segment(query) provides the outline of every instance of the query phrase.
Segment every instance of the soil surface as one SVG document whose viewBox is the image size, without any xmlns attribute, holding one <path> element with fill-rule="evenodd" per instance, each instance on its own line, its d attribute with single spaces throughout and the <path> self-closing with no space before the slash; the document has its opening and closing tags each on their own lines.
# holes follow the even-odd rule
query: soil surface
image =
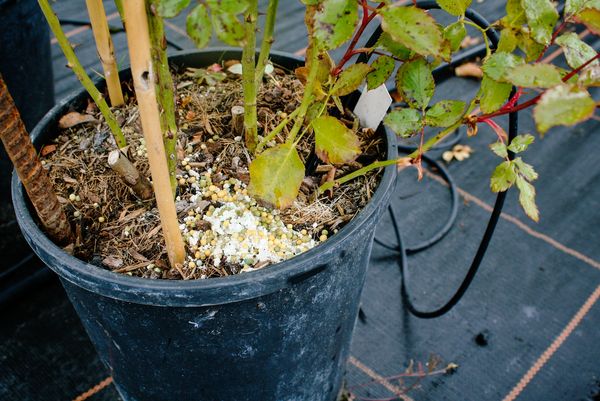
<svg viewBox="0 0 600 401">
<path fill-rule="evenodd" d="M 235 60 L 203 69 L 180 71 L 174 74 L 178 125 L 177 211 L 188 254 L 185 265 L 171 268 L 168 263 L 157 209 L 154 201 L 141 201 L 107 164 L 107 154 L 117 147 L 108 128 L 94 104 L 90 102 L 86 110 L 74 110 L 63 117 L 61 131 L 54 142 L 42 148 L 41 155 L 60 200 L 76 231 L 77 239 L 67 250 L 79 258 L 115 272 L 157 279 L 196 279 L 224 276 L 254 270 L 290 258 L 326 240 L 346 224 L 367 204 L 377 185 L 382 171 L 375 171 L 319 196 L 316 188 L 323 182 L 346 174 L 385 156 L 384 141 L 368 129 L 358 129 L 363 153 L 356 161 L 342 166 L 323 165 L 314 154 L 313 134 L 304 135 L 299 145 L 299 152 L 306 166 L 306 174 L 297 200 L 286 210 L 275 210 L 251 198 L 247 192 L 249 155 L 245 148 L 241 132 L 235 132 L 232 123 L 231 108 L 244 105 L 240 76 L 228 70 Z M 265 78 L 258 95 L 259 134 L 270 131 L 300 104 L 305 87 L 291 72 L 276 67 Z M 142 175 L 149 176 L 146 151 L 137 107 L 130 91 L 125 107 L 113 109 L 128 141 L 128 156 Z M 357 127 L 353 114 L 347 111 L 340 117 L 351 127 Z M 272 146 L 283 141 L 292 121 L 268 146 Z M 330 114 L 340 114 L 333 106 Z"/>
</svg>

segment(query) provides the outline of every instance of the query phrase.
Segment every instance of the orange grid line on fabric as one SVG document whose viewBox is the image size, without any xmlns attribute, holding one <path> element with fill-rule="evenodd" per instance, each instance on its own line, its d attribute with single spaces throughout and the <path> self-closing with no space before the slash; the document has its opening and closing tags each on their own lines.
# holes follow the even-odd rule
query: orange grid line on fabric
<svg viewBox="0 0 600 401">
<path fill-rule="evenodd" d="M 84 401 L 101 391 L 111 384 L 113 380 L 111 376 L 109 376 L 97 384 L 81 394 L 76 397 L 73 401 Z"/>
<path fill-rule="evenodd" d="M 558 350 L 587 314 L 596 302 L 600 296 L 600 285 L 599 285 L 559 335 L 537 360 L 503 400 L 504 401 L 514 401 L 522 392 L 553 355 Z"/>
</svg>

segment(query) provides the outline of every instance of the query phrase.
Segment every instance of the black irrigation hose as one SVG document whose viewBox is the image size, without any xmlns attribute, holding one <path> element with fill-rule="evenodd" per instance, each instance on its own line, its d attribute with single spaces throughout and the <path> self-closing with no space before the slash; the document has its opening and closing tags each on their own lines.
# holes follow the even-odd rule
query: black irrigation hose
<svg viewBox="0 0 600 401">
<path fill-rule="evenodd" d="M 398 250 L 401 245 L 407 255 L 417 253 L 432 246 L 443 238 L 451 229 L 457 217 L 459 201 L 459 196 L 456 185 L 452 177 L 446 168 L 440 163 L 432 159 L 426 155 L 423 155 L 422 158 L 425 162 L 436 169 L 444 180 L 448 185 L 451 196 L 451 211 L 444 225 L 434 234 L 430 238 L 410 247 L 409 246 L 405 247 L 401 243 L 400 238 L 397 234 L 397 238 L 399 239 L 398 244 L 394 245 L 387 242 L 377 237 L 373 238 L 375 242 L 384 247 L 391 250 Z M 392 206 L 390 204 L 390 211 L 392 210 Z"/>
<path fill-rule="evenodd" d="M 403 300 L 409 312 L 417 317 L 427 319 L 439 317 L 443 315 L 453 308 L 460 300 L 467 290 L 472 282 L 479 268 L 484 257 L 492 237 L 503 207 L 507 192 L 498 193 L 494 207 L 482 239 L 467 273 L 459 287 L 449 300 L 443 306 L 431 311 L 424 311 L 417 308 L 413 303 L 408 289 L 409 275 L 408 270 L 407 251 L 403 245 L 402 236 L 399 227 L 399 220 L 394 210 L 390 205 L 389 209 L 392 217 L 392 221 L 398 242 L 397 250 L 400 255 L 399 259 L 401 274 L 401 292 Z M 518 123 L 516 112 L 509 115 L 509 142 L 516 136 Z M 512 160 L 514 154 L 510 153 L 508 157 Z"/>
<path fill-rule="evenodd" d="M 453 180 L 445 168 L 440 164 L 424 156 L 423 157 L 428 163 L 438 168 L 440 173 L 449 186 L 452 196 L 452 210 L 450 216 L 445 225 L 428 240 L 410 248 L 405 247 L 400 229 L 400 223 L 394 209 L 390 204 L 389 208 L 395 233 L 397 238 L 397 246 L 393 247 L 377 238 L 374 240 L 386 248 L 396 250 L 399 254 L 399 261 L 401 273 L 401 293 L 403 301 L 408 311 L 416 317 L 427 319 L 441 316 L 448 312 L 460 301 L 472 282 L 482 262 L 494 232 L 506 197 L 506 191 L 498 193 L 492 212 L 482 239 L 465 277 L 456 291 L 445 304 L 435 310 L 427 311 L 420 310 L 413 304 L 408 287 L 409 279 L 408 262 L 407 257 L 409 253 L 413 253 L 427 249 L 437 242 L 447 234 L 456 217 L 455 209 L 458 205 L 457 196 L 457 190 Z M 486 34 L 495 48 L 497 46 L 499 38 L 497 33 L 484 18 L 473 10 L 468 9 L 465 15 L 473 22 L 486 30 Z M 454 69 L 456 63 L 465 61 L 467 57 L 480 56 L 482 49 L 473 49 L 468 54 L 453 62 L 444 65 L 436 69 L 436 80 L 442 81 L 452 76 L 449 71 Z M 517 135 L 518 123 L 518 113 L 509 113 L 509 142 Z M 439 9 L 438 5 L 432 1 L 418 2 L 419 7 L 425 9 Z M 368 39 L 367 46 L 373 46 L 382 31 L 379 26 L 372 37 Z M 361 55 L 359 61 L 368 61 L 369 55 Z M 514 159 L 514 154 L 510 151 L 508 156 L 510 160 Z M 514 87 L 511 96 L 515 92 Z"/>
</svg>

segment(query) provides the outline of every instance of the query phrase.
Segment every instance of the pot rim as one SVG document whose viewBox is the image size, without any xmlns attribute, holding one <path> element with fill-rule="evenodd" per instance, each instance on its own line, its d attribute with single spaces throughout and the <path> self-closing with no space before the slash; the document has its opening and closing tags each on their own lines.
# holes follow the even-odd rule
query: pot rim
<svg viewBox="0 0 600 401">
<path fill-rule="evenodd" d="M 345 239 L 357 233 L 372 216 L 378 214 L 387 203 L 391 190 L 395 187 L 396 177 L 396 166 L 392 165 L 385 168 L 382 178 L 370 201 L 354 218 L 327 241 L 297 256 L 256 271 L 224 277 L 196 280 L 172 280 L 152 279 L 130 276 L 113 272 L 83 261 L 68 254 L 48 238 L 38 226 L 29 211 L 24 189 L 17 175 L 13 173 L 11 186 L 14 207 L 19 225 L 29 244 L 42 260 L 63 279 L 90 291 L 118 300 L 140 304 L 163 306 L 203 306 L 237 302 L 270 294 L 320 272 L 325 264 L 343 249 Z M 81 88 L 59 101 L 40 121 L 31 133 L 33 142 L 41 135 L 43 127 L 55 120 L 55 115 L 62 113 L 69 108 L 72 102 L 86 90 Z M 177 64 L 194 54 L 206 57 L 221 53 L 223 57 L 233 52 L 239 55 L 240 49 L 224 47 L 217 47 L 200 50 L 190 50 L 174 53 L 168 57 Z M 388 159 L 397 157 L 396 137 L 387 129 L 385 134 Z M 271 55 L 278 59 L 299 62 L 304 60 L 285 52 L 272 51 Z"/>
</svg>

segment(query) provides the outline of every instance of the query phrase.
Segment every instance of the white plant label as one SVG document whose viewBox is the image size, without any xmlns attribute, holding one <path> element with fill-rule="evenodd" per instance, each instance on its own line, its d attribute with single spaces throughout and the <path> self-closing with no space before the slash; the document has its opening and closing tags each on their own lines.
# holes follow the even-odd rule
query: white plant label
<svg viewBox="0 0 600 401">
<path fill-rule="evenodd" d="M 361 127 L 376 129 L 382 121 L 387 113 L 392 103 L 392 99 L 384 83 L 380 86 L 371 90 L 367 90 L 366 84 L 357 103 L 353 111 L 359 119 Z"/>
</svg>

